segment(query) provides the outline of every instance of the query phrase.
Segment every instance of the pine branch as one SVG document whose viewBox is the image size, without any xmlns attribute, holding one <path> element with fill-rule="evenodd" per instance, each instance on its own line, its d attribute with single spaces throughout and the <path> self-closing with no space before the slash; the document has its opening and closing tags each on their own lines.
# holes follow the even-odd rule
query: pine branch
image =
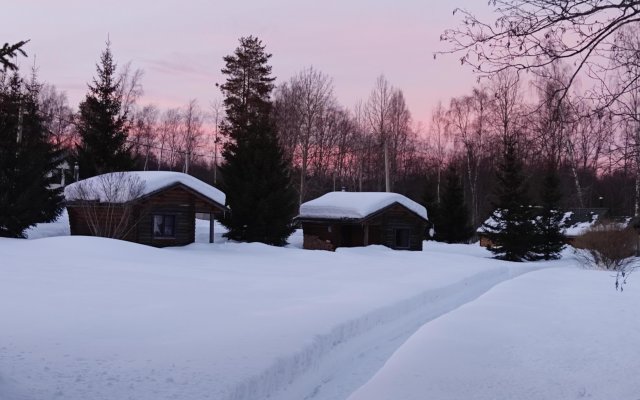
<svg viewBox="0 0 640 400">
<path fill-rule="evenodd" d="M 4 70 L 16 71 L 18 67 L 15 63 L 10 60 L 10 58 L 17 57 L 18 54 L 21 54 L 26 57 L 27 55 L 25 51 L 21 47 L 30 41 L 29 40 L 21 41 L 15 44 L 9 45 L 9 43 L 5 43 L 1 49 L 0 47 L 0 64 Z"/>
</svg>

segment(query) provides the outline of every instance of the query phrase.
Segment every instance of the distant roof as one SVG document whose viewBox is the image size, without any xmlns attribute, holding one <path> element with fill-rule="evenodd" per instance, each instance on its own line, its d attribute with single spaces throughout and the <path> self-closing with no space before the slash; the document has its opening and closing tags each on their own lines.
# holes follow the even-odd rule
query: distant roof
<svg viewBox="0 0 640 400">
<path fill-rule="evenodd" d="M 399 203 L 422 218 L 428 221 L 427 210 L 423 206 L 404 196 L 396 193 L 380 192 L 330 192 L 318 198 L 302 204 L 300 208 L 300 214 L 297 218 L 342 219 L 362 219 L 378 211 L 395 203 Z"/>
<path fill-rule="evenodd" d="M 180 172 L 158 171 L 133 171 L 129 172 L 117 172 L 100 175 L 73 183 L 67 186 L 64 191 L 66 201 L 83 200 L 98 200 L 102 202 L 122 203 L 146 196 L 157 191 L 176 184 L 181 184 L 207 198 L 224 206 L 226 198 L 225 194 L 216 188 L 194 177 Z"/>
<path fill-rule="evenodd" d="M 562 226 L 564 227 L 563 234 L 570 237 L 576 237 L 585 233 L 600 220 L 600 221 L 608 214 L 608 209 L 604 208 L 577 208 L 573 209 L 567 209 L 561 221 Z"/>
</svg>

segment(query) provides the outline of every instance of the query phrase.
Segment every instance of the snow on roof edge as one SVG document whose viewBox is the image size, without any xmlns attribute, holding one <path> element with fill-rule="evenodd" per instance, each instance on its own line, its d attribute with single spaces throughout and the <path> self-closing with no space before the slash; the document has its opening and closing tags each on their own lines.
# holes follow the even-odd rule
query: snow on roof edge
<svg viewBox="0 0 640 400">
<path fill-rule="evenodd" d="M 400 204 L 428 222 L 428 215 L 425 207 L 410 199 L 400 194 L 387 192 L 330 192 L 313 200 L 306 202 L 301 205 L 299 214 L 296 218 L 302 219 L 309 218 L 336 219 L 363 219 L 374 213 L 395 203 Z"/>
<path fill-rule="evenodd" d="M 226 195 L 222 191 L 192 176 L 180 172 L 166 171 L 129 171 L 103 174 L 82 180 L 69 185 L 63 189 L 66 201 L 83 200 L 98 200 L 102 202 L 122 203 L 143 197 L 176 184 L 181 184 L 197 192 L 203 196 L 225 207 Z"/>
</svg>

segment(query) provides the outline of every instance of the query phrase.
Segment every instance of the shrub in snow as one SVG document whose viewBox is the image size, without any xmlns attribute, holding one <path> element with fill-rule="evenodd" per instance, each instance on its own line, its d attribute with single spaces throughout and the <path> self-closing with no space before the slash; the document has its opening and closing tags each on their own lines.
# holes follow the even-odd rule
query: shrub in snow
<svg viewBox="0 0 640 400">
<path fill-rule="evenodd" d="M 613 223 L 601 223 L 591 228 L 584 234 L 576 239 L 574 243 L 575 250 L 578 260 L 587 267 L 615 271 L 617 272 L 616 287 L 621 287 L 629 273 L 637 266 L 638 234 L 634 229 L 628 228 L 621 228 L 619 224 Z"/>
</svg>

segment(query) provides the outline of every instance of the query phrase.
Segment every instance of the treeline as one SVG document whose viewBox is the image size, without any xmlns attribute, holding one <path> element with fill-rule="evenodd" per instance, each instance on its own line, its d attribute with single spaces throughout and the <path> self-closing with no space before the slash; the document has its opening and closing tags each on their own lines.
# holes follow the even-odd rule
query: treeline
<svg viewBox="0 0 640 400">
<path fill-rule="evenodd" d="M 430 126 L 429 147 L 431 172 L 428 176 L 431 200 L 439 203 L 443 167 L 453 163 L 463 173 L 466 198 L 473 226 L 478 226 L 492 210 L 497 182 L 495 171 L 503 150 L 502 139 L 509 134 L 514 136 L 523 165 L 524 178 L 529 184 L 529 194 L 534 204 L 540 204 L 540 189 L 545 170 L 550 164 L 558 170 L 561 193 L 560 205 L 565 208 L 609 207 L 613 215 L 638 215 L 640 187 L 638 163 L 640 122 L 632 113 L 624 114 L 615 110 L 635 101 L 640 91 L 621 97 L 608 109 L 598 110 L 596 101 L 575 92 L 563 94 L 561 89 L 569 78 L 561 64 L 555 64 L 548 68 L 547 74 L 525 83 L 514 73 L 504 72 L 495 74 L 493 78 L 467 95 L 451 99 L 447 106 L 439 105 L 433 112 Z"/>
<path fill-rule="evenodd" d="M 284 157 L 289 163 L 291 182 L 300 203 L 332 190 L 367 191 L 395 191 L 426 204 L 433 216 L 444 210 L 453 215 L 469 215 L 463 232 L 473 232 L 495 208 L 498 190 L 497 166 L 504 154 L 504 138 L 508 136 L 515 141 L 531 206 L 542 204 L 541 189 L 545 169 L 551 164 L 559 176 L 560 207 L 609 207 L 614 215 L 638 215 L 640 207 L 640 146 L 639 89 L 627 90 L 603 108 L 598 98 L 564 90 L 573 78 L 560 62 L 554 62 L 533 78 L 506 71 L 496 73 L 465 95 L 453 98 L 435 107 L 426 130 L 413 119 L 402 91 L 380 75 L 368 96 L 351 108 L 340 104 L 335 95 L 331 77 L 312 67 L 304 68 L 294 76 L 273 84 L 263 101 L 269 104 L 269 119 Z M 107 44 L 97 65 L 97 72 L 77 112 L 70 107 L 65 94 L 51 85 L 39 84 L 35 98 L 46 137 L 73 165 L 78 163 L 80 178 L 112 170 L 175 170 L 189 173 L 216 185 L 224 185 L 220 168 L 226 161 L 222 153 L 232 138 L 224 129 L 228 121 L 228 106 L 221 99 L 204 107 L 194 100 L 179 108 L 161 110 L 156 105 L 140 105 L 143 73 L 127 64 L 119 69 Z M 617 37 L 621 48 L 629 49 L 640 48 L 637 35 L 628 33 Z M 440 228 L 455 223 L 447 218 L 440 220 Z M 6 82 L 14 72 L 4 71 L 1 78 Z M 621 75 L 616 84 L 625 85 L 629 81 Z M 452 198 L 457 204 L 442 204 Z"/>
<path fill-rule="evenodd" d="M 156 105 L 138 103 L 144 92 L 142 83 L 143 71 L 139 69 L 134 70 L 129 63 L 119 69 L 113 57 L 110 45 L 106 46 L 97 67 L 97 75 L 89 85 L 89 92 L 77 111 L 70 107 L 66 93 L 49 84 L 44 84 L 39 95 L 40 106 L 45 125 L 53 143 L 66 151 L 70 160 L 79 163 L 80 178 L 95 175 L 95 168 L 85 161 L 76 158 L 78 151 L 86 141 L 85 133 L 92 129 L 120 132 L 121 140 L 116 146 L 133 162 L 132 168 L 138 170 L 163 170 L 180 171 L 198 175 L 206 180 L 212 170 L 216 157 L 213 144 L 218 133 L 217 126 L 221 118 L 222 110 L 219 103 L 211 104 L 211 111 L 206 110 L 195 100 L 191 100 L 181 107 L 162 110 Z M 99 143 L 107 152 L 115 150 L 108 148 L 108 143 Z M 91 126 L 100 121 L 114 126 Z M 115 139 L 112 134 L 107 140 Z M 104 119 L 97 118 L 102 113 Z M 207 129 L 208 124 L 215 128 Z"/>
<path fill-rule="evenodd" d="M 277 87 L 274 102 L 274 111 L 280 142 L 293 163 L 300 202 L 316 197 L 330 190 L 369 191 L 392 191 L 408 193 L 418 196 L 422 189 L 420 181 L 425 172 L 424 141 L 415 127 L 402 90 L 394 87 L 382 75 L 378 78 L 368 98 L 351 110 L 341 105 L 335 97 L 331 78 L 310 66 Z M 389 169 L 386 183 L 385 167 Z"/>
</svg>

